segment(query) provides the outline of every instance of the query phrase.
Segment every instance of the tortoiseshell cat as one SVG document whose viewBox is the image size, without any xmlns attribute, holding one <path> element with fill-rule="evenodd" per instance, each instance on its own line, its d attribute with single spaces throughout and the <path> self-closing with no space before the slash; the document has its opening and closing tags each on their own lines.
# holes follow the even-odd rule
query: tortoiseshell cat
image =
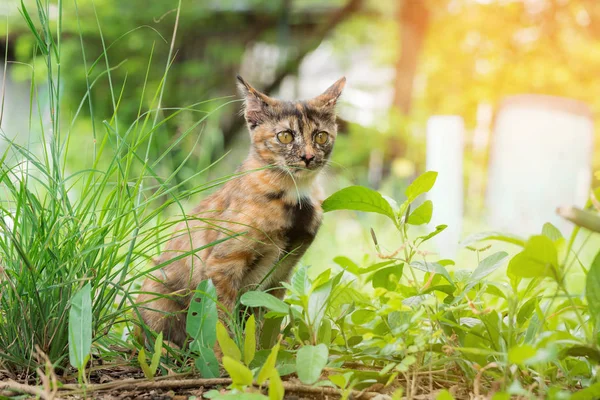
<svg viewBox="0 0 600 400">
<path fill-rule="evenodd" d="M 293 102 L 277 100 L 258 91 L 238 76 L 239 88 L 245 99 L 244 115 L 250 132 L 251 144 L 249 155 L 238 170 L 242 175 L 228 182 L 219 190 L 204 200 L 192 213 L 194 218 L 178 225 L 176 233 L 159 259 L 161 263 L 180 254 L 238 233 L 243 234 L 176 261 L 157 271 L 144 282 L 138 301 L 144 322 L 153 330 L 164 333 L 166 339 L 181 346 L 186 340 L 185 320 L 191 294 L 200 281 L 211 278 L 216 288 L 220 302 L 231 311 L 240 292 L 251 289 L 266 290 L 281 298 L 284 294 L 280 282 L 288 280 L 293 268 L 314 239 L 322 219 L 322 192 L 315 179 L 327 162 L 333 148 L 337 133 L 335 106 L 345 84 L 345 78 L 340 79 L 319 96 L 310 100 Z"/>
</svg>

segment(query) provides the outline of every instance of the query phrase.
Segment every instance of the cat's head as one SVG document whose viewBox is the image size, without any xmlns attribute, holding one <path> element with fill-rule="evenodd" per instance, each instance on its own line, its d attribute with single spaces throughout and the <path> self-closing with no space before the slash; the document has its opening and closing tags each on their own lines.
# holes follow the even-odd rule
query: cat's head
<svg viewBox="0 0 600 400">
<path fill-rule="evenodd" d="M 239 88 L 245 99 L 244 116 L 250 132 L 253 150 L 253 154 L 266 164 L 275 166 L 286 170 L 299 177 L 312 175 L 325 166 L 333 148 L 337 133 L 335 106 L 345 84 L 346 78 L 341 78 L 320 95 L 310 100 L 302 101 L 285 101 L 272 98 L 256 90 L 242 78 L 238 76 Z"/>
</svg>

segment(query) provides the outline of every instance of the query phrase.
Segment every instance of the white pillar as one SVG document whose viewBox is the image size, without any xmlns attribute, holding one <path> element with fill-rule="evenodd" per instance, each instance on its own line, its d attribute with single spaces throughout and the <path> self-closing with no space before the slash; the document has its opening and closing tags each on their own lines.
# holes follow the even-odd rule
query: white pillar
<svg viewBox="0 0 600 400">
<path fill-rule="evenodd" d="M 591 113 L 585 104 L 570 99 L 536 95 L 522 95 L 509 98 L 502 105 L 498 112 L 492 140 L 487 199 L 489 222 L 493 229 L 504 230 L 523 235 L 540 233 L 544 222 L 551 222 L 567 235 L 571 225 L 558 217 L 554 211 L 561 205 L 585 205 L 591 182 L 591 166 L 593 146 L 593 122 Z"/>
<path fill-rule="evenodd" d="M 437 182 L 427 196 L 433 203 L 433 213 L 430 225 L 432 227 L 443 224 L 448 225 L 447 229 L 435 238 L 435 244 L 442 258 L 455 258 L 461 236 L 463 212 L 463 159 L 464 137 L 464 126 L 462 118 L 458 116 L 433 116 L 427 122 L 426 168 L 430 171 L 438 171 Z"/>
</svg>

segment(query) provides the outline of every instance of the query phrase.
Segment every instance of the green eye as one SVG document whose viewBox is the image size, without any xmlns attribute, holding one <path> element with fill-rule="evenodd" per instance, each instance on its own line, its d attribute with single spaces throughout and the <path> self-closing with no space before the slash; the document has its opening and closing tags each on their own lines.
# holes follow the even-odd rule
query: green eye
<svg viewBox="0 0 600 400">
<path fill-rule="evenodd" d="M 277 138 L 280 142 L 284 144 L 288 144 L 292 142 L 293 138 L 293 136 L 291 132 L 289 131 L 282 131 L 277 134 Z"/>
<path fill-rule="evenodd" d="M 328 142 L 328 136 L 327 132 L 321 131 L 323 132 L 320 132 L 315 135 L 315 139 L 314 139 L 316 143 L 322 145 Z"/>
</svg>

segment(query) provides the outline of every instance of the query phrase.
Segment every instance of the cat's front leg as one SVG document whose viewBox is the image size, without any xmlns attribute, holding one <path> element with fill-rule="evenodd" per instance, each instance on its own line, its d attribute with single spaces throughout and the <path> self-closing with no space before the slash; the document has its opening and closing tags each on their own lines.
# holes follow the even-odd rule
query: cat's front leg
<svg viewBox="0 0 600 400">
<path fill-rule="evenodd" d="M 244 276 L 255 257 L 253 252 L 243 246 L 236 245 L 224 246 L 227 243 L 223 243 L 215 248 L 206 262 L 207 268 L 206 273 L 207 277 L 211 279 L 215 287 L 219 301 L 227 313 L 231 313 L 234 309 Z"/>
</svg>

